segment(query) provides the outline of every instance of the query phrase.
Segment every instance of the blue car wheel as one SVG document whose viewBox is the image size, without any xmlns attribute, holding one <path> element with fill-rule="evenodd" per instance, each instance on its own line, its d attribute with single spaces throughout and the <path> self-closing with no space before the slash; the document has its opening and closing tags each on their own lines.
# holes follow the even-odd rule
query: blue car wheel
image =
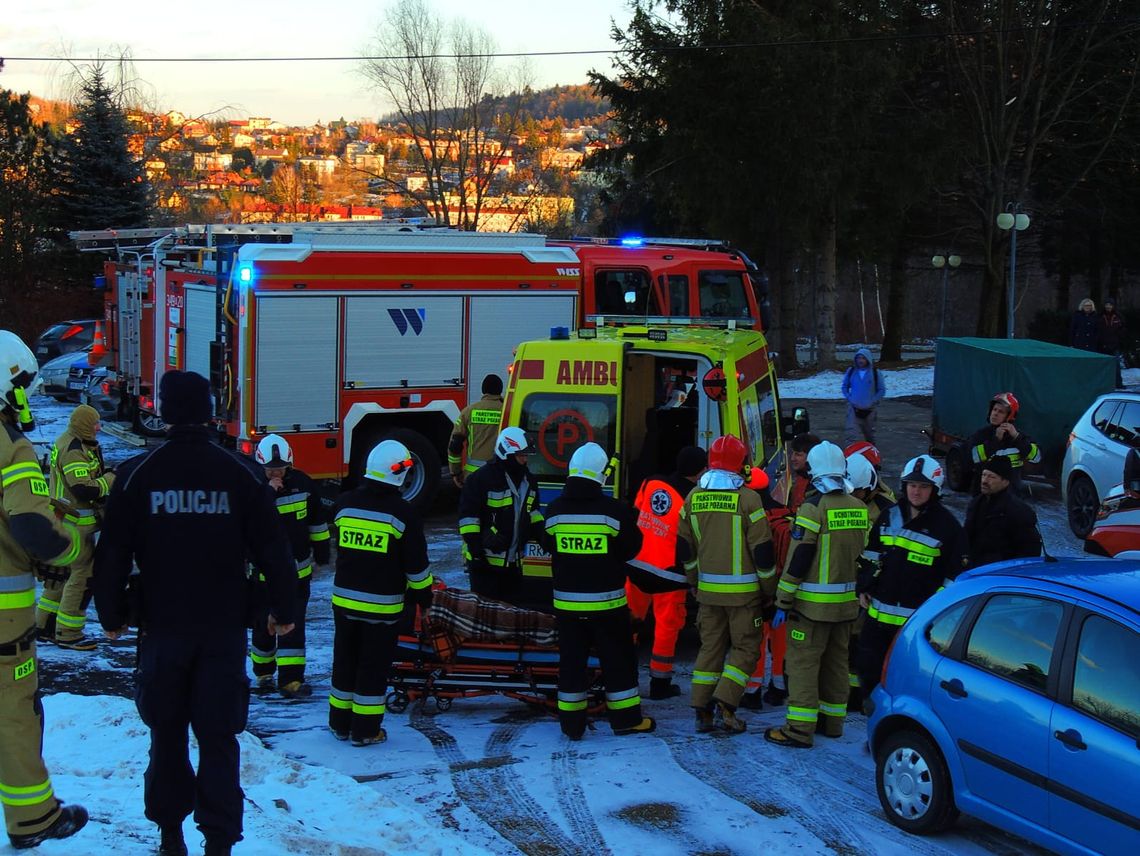
<svg viewBox="0 0 1140 856">
<path fill-rule="evenodd" d="M 944 761 L 936 746 L 924 735 L 916 731 L 904 730 L 888 736 L 879 753 L 876 766 L 876 785 L 881 804 L 889 820 L 901 829 L 914 834 L 928 834 L 942 830 L 952 823 L 957 814 L 953 801 L 951 781 Z"/>
</svg>

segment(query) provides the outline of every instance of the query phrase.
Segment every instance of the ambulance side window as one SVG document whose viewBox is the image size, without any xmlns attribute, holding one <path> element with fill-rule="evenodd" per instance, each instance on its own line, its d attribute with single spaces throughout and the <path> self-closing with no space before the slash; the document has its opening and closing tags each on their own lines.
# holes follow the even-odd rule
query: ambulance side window
<svg viewBox="0 0 1140 856">
<path fill-rule="evenodd" d="M 612 453 L 616 444 L 617 403 L 614 395 L 584 395 L 537 393 L 526 396 L 521 413 L 521 426 L 535 441 L 537 452 L 529 457 L 528 468 L 543 481 L 560 480 L 565 478 L 570 457 L 582 444 L 593 441 Z"/>
<path fill-rule="evenodd" d="M 648 275 L 644 270 L 633 269 L 631 270 L 599 270 L 595 276 L 595 295 L 596 313 L 604 315 L 662 315 Z"/>
</svg>

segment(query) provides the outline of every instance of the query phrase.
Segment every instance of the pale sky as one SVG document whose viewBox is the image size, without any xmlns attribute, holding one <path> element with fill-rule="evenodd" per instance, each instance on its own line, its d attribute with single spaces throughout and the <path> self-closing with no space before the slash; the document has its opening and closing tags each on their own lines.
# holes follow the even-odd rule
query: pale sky
<svg viewBox="0 0 1140 856">
<path fill-rule="evenodd" d="M 222 117 L 266 116 L 290 124 L 310 124 L 318 120 L 374 118 L 391 110 L 367 89 L 355 62 L 193 63 L 149 63 L 148 57 L 361 56 L 392 0 L 336 0 L 322 3 L 311 0 L 240 0 L 230 3 L 167 3 L 162 0 L 5 0 L 0 18 L 0 57 L 6 58 L 0 88 L 50 98 L 62 98 L 69 66 L 64 62 L 28 62 L 13 57 L 117 57 L 125 47 L 135 57 L 137 75 L 151 87 L 158 108 L 197 115 L 220 111 Z M 443 19 L 461 18 L 487 28 L 501 51 L 611 50 L 610 18 L 625 26 L 631 16 L 625 0 L 533 0 L 529 3 L 488 2 L 484 0 L 428 0 Z M 534 87 L 587 82 L 587 70 L 612 71 L 609 55 L 534 57 L 530 60 Z"/>
</svg>

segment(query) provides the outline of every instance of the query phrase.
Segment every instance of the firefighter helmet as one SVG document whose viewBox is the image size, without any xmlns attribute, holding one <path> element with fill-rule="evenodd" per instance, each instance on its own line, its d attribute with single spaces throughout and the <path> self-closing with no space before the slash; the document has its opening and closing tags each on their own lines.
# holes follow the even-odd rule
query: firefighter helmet
<svg viewBox="0 0 1140 856">
<path fill-rule="evenodd" d="M 828 441 L 823 441 L 812 448 L 807 454 L 807 462 L 808 472 L 812 479 L 828 476 L 843 478 L 847 471 L 847 463 L 842 451 L 837 445 Z"/>
<path fill-rule="evenodd" d="M 293 465 L 293 453 L 287 441 L 282 437 L 276 434 L 268 434 L 258 444 L 255 454 L 255 460 L 264 467 L 271 468 L 285 468 Z"/>
<path fill-rule="evenodd" d="M 709 449 L 709 468 L 723 470 L 735 473 L 739 473 L 743 468 L 747 454 L 746 448 L 742 441 L 734 436 L 727 435 L 716 438 Z"/>
<path fill-rule="evenodd" d="M 844 450 L 845 457 L 849 459 L 854 455 L 858 455 L 866 458 L 871 465 L 877 470 L 881 465 L 881 455 L 876 446 L 867 441 L 863 440 L 848 445 Z"/>
<path fill-rule="evenodd" d="M 520 427 L 506 427 L 499 433 L 495 446 L 495 456 L 504 461 L 510 456 L 518 454 L 529 454 L 534 451 L 525 432 Z"/>
<path fill-rule="evenodd" d="M 909 483 L 933 484 L 936 493 L 940 493 L 944 480 L 944 470 L 941 464 L 929 455 L 923 454 L 912 459 L 905 465 L 900 481 L 904 486 Z"/>
<path fill-rule="evenodd" d="M 873 465 L 866 456 L 856 453 L 847 458 L 846 464 L 847 468 L 847 478 L 851 483 L 854 489 L 860 489 L 875 490 L 878 485 L 878 476 Z"/>
<path fill-rule="evenodd" d="M 408 472 L 415 464 L 408 449 L 403 443 L 390 439 L 381 441 L 370 452 L 367 459 L 364 477 L 382 483 L 398 487 L 402 485 Z"/>
<path fill-rule="evenodd" d="M 596 443 L 588 442 L 575 451 L 569 462 L 568 477 L 574 477 L 590 479 L 604 485 L 608 475 L 607 469 L 609 461 L 609 457 L 603 448 Z"/>
<path fill-rule="evenodd" d="M 35 425 L 27 400 L 27 392 L 35 380 L 39 367 L 34 355 L 24 342 L 14 333 L 6 330 L 0 330 L 0 398 L 2 402 L 0 409 L 10 407 L 16 415 L 17 425 L 21 431 L 31 431 Z"/>
<path fill-rule="evenodd" d="M 1010 410 L 1007 419 L 1011 422 L 1015 420 L 1019 410 L 1019 402 L 1016 396 L 1011 392 L 1001 392 L 994 395 L 989 404 L 988 415 L 994 404 L 1001 404 L 1005 406 Z"/>
</svg>

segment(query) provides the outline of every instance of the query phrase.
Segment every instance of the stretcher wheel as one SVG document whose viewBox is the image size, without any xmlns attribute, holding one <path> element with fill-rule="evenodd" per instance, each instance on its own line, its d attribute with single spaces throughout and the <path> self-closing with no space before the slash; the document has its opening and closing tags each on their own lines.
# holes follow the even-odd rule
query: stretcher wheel
<svg viewBox="0 0 1140 856">
<path fill-rule="evenodd" d="M 386 697 L 386 707 L 394 713 L 403 713 L 407 708 L 409 704 L 409 698 L 406 692 L 400 691 L 392 691 Z"/>
<path fill-rule="evenodd" d="M 446 712 L 452 707 L 453 699 L 446 697 L 435 696 L 435 702 L 438 712 Z"/>
</svg>

